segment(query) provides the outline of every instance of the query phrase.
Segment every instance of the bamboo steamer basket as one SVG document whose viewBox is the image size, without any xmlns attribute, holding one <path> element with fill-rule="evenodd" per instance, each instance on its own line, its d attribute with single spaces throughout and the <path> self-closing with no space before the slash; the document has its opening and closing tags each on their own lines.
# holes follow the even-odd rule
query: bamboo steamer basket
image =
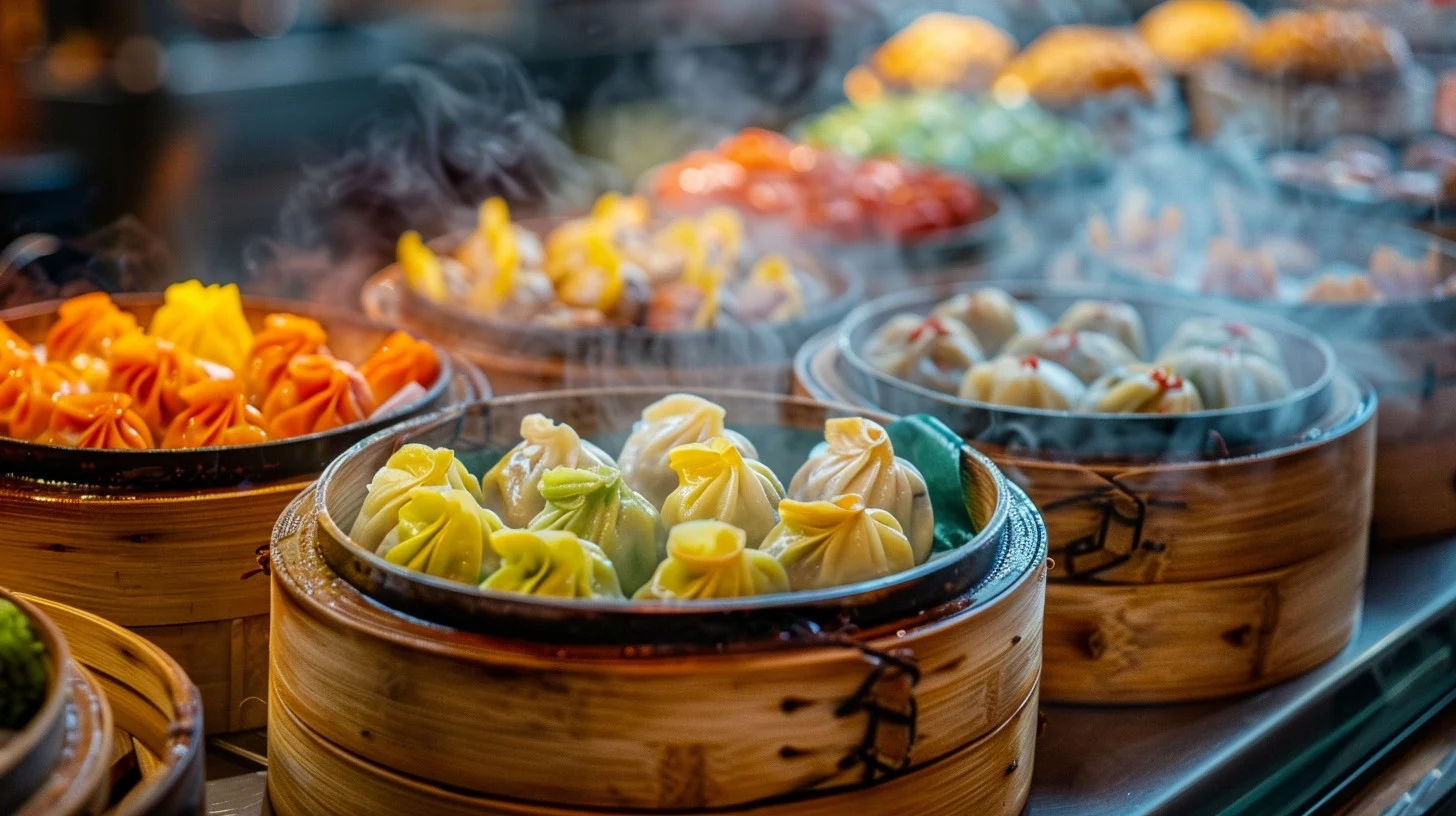
<svg viewBox="0 0 1456 816">
<path fill-rule="evenodd" d="M 88 613 L 36 597 L 0 592 L 0 596 L 15 602 L 36 625 L 47 647 L 51 681 L 45 704 L 22 733 L 0 750 L 0 800 L 16 816 L 66 816 L 104 813 L 108 816 L 168 816 L 200 812 L 203 803 L 202 714 L 199 692 L 173 660 L 137 635 Z"/>
<path fill-rule="evenodd" d="M 390 422 L 488 394 L 487 383 L 470 365 L 442 354 L 442 379 L 421 401 L 396 415 L 321 434 L 254 447 L 190 451 L 85 452 L 0 440 L 20 465 L 0 477 L 0 515 L 12 523 L 0 544 L 6 582 L 13 588 L 86 610 L 129 628 L 168 651 L 201 688 L 209 731 L 226 732 L 261 727 L 266 723 L 269 582 L 259 563 L 278 515 L 335 454 Z M 306 304 L 245 298 L 244 310 L 256 329 L 267 314 L 283 311 L 315 317 L 328 330 L 331 349 L 343 359 L 362 360 L 391 330 L 353 315 L 324 311 Z M 55 317 L 57 303 L 46 303 L 0 313 L 0 319 L 29 341 L 40 342 Z M 119 295 L 116 302 L 145 323 L 161 300 L 160 295 Z"/>
<path fill-rule="evenodd" d="M 1373 538 L 1380 544 L 1424 540 L 1456 532 L 1456 295 L 1427 301 L 1342 304 L 1306 304 L 1265 301 L 1233 301 L 1239 306 L 1276 314 L 1317 332 L 1329 340 L 1341 362 L 1373 386 L 1379 397 Z M 1389 246 L 1412 258 L 1434 250 L 1440 274 L 1456 274 L 1456 244 L 1398 224 L 1369 219 L 1334 206 L 1291 207 L 1287 202 L 1240 203 L 1255 210 L 1251 220 L 1266 221 L 1269 234 L 1294 238 L 1312 249 L 1321 261 L 1363 267 L 1377 246 Z M 1172 278 L 1160 288 L 1195 289 L 1203 255 L 1192 247 L 1181 258 Z M 1134 270 L 1089 253 L 1093 273 L 1120 283 L 1154 284 Z"/>
<path fill-rule="evenodd" d="M 436 422 L 363 443 L 330 467 L 318 489 L 300 497 L 281 518 L 274 539 L 269 795 L 277 813 L 443 813 L 710 812 L 825 813 L 898 798 L 926 813 L 1018 812 L 1027 797 L 1041 648 L 1039 618 L 1045 586 L 1044 544 L 1034 509 L 983 460 L 961 447 L 973 488 L 973 516 L 986 526 L 976 540 L 1002 542 L 979 550 L 985 563 L 963 575 L 949 558 L 934 572 L 887 580 L 850 600 L 834 592 L 799 609 L 768 598 L 678 612 L 651 605 L 552 603 L 457 588 L 463 605 L 447 607 L 446 581 L 391 586 L 396 577 L 358 555 L 338 526 L 355 515 L 369 477 L 406 438 L 468 450 L 505 450 L 525 413 L 544 412 L 611 446 L 646 404 L 670 391 L 659 389 L 614 389 L 499 399 Z M 724 392 L 706 394 L 728 409 L 729 425 L 755 438 L 754 428 L 785 427 L 808 439 L 838 407 L 780 397 Z M 761 444 L 767 460 L 805 453 Z M 505 614 L 517 604 L 529 609 L 517 619 Z"/>
<path fill-rule="evenodd" d="M 860 277 L 812 260 L 799 265 L 805 277 L 805 315 L 785 322 L 697 331 L 659 332 L 638 328 L 603 327 L 569 330 L 496 320 L 457 305 L 436 303 L 418 295 L 407 284 L 399 264 L 392 264 L 368 279 L 360 294 L 362 310 L 372 319 L 404 328 L 456 352 L 484 372 L 497 394 L 517 394 L 572 387 L 664 384 L 682 387 L 713 387 L 727 384 L 783 394 L 792 386 L 792 356 L 805 339 L 844 316 L 862 294 Z M 430 242 L 437 252 L 450 252 L 465 239 L 456 233 Z M 543 236 L 562 219 L 539 219 L 526 225 Z"/>
<path fill-rule="evenodd" d="M 1211 457 L 1088 457 L 1069 452 L 1034 454 L 1003 444 L 973 442 L 1037 503 L 1047 524 L 1052 558 L 1044 643 L 1043 700 L 1088 703 L 1164 703 L 1214 698 L 1263 688 L 1313 668 L 1338 653 L 1351 636 L 1361 605 L 1372 490 L 1376 400 L 1370 388 L 1339 372 L 1330 383 L 1330 398 L 1295 438 Z M 795 365 L 800 388 L 813 397 L 876 407 L 842 372 L 840 331 L 819 336 L 804 348 Z M 1089 290 L 1021 283 L 1007 287 L 1011 293 L 1061 307 Z M 1241 320 L 1273 330 L 1281 340 L 1321 343 L 1306 332 L 1264 316 L 1233 313 Z M 976 436 L 974 410 L 947 403 L 939 410 L 951 426 Z M 1147 292 L 1094 290 L 1145 310 Z M 929 291 L 900 298 L 925 309 L 947 293 Z M 1155 297 L 1165 325 L 1188 315 Z M 1149 319 L 1150 339 L 1154 348 L 1169 328 Z"/>
</svg>

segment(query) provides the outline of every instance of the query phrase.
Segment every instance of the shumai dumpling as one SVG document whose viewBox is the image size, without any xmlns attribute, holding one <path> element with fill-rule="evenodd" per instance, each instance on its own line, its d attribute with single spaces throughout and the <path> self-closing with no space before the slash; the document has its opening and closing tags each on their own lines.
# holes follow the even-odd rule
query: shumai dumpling
<svg viewBox="0 0 1456 816">
<path fill-rule="evenodd" d="M 532 414 L 523 418 L 520 425 L 521 441 L 496 463 L 481 479 L 485 507 L 499 514 L 510 528 L 525 528 L 542 511 L 546 503 L 538 487 L 546 473 L 555 468 L 591 468 L 604 465 L 614 467 L 617 463 L 596 445 L 582 438 L 568 425 L 558 424 L 542 414 Z"/>
<path fill-rule="evenodd" d="M 1019 358 L 1033 356 L 1052 361 L 1072 373 L 1085 384 L 1121 366 L 1139 362 L 1138 356 L 1119 340 L 1109 335 L 1088 331 L 1068 330 L 1055 326 L 1044 333 L 1020 336 L 1009 342 L 1003 351 L 1004 356 Z"/>
<path fill-rule="evenodd" d="M 875 579 L 910 569 L 917 563 L 913 549 L 893 515 L 883 510 L 868 508 L 859 495 L 847 494 L 828 501 L 801 502 L 786 498 L 780 505 L 781 522 L 770 533 L 761 548 L 783 565 L 793 590 L 821 589 Z"/>
<path fill-rule="evenodd" d="M 825 443 L 817 447 L 791 480 L 789 497 L 798 501 L 829 500 L 844 494 L 859 495 L 868 507 L 887 511 L 894 516 L 911 543 L 916 562 L 924 562 L 933 546 L 934 516 L 925 479 L 913 463 L 895 455 L 888 433 L 882 426 L 868 419 L 851 417 L 826 420 Z"/>
<path fill-rule="evenodd" d="M 777 506 L 785 496 L 784 488 L 774 473 L 762 463 L 748 458 L 726 437 L 715 437 L 707 442 L 680 446 L 669 453 L 669 464 L 678 476 L 679 485 L 667 498 L 662 509 L 662 521 L 670 527 L 689 521 L 715 519 L 733 525 L 745 533 L 749 547 L 757 547 L 778 521 Z"/>
<path fill-rule="evenodd" d="M 969 368 L 986 358 L 973 333 L 958 320 L 948 317 L 931 316 L 923 319 L 916 315 L 904 314 L 894 317 L 882 326 L 866 341 L 863 352 L 867 362 L 877 370 L 914 384 L 945 393 L 952 393 Z"/>
<path fill-rule="evenodd" d="M 666 533 L 657 509 L 623 483 L 616 468 L 608 464 L 589 468 L 556 467 L 546 472 L 539 485 L 539 492 L 545 503 L 544 509 L 529 524 L 529 530 L 561 530 L 570 532 L 601 547 L 613 564 L 624 592 L 632 593 L 649 579 L 661 558 L 661 545 Z"/>
<path fill-rule="evenodd" d="M 503 530 L 490 537 L 489 544 L 501 560 L 501 566 L 480 585 L 482 589 L 561 598 L 596 599 L 624 599 L 613 564 L 597 544 L 580 539 L 575 533 L 562 531 Z"/>
<path fill-rule="evenodd" d="M 57 397 L 46 431 L 39 440 L 44 444 L 82 448 L 126 450 L 153 448 L 154 439 L 144 420 L 132 409 L 133 401 L 129 395 L 113 392 L 67 394 Z"/>
<path fill-rule="evenodd" d="M 451 450 L 410 443 L 399 448 L 376 473 L 368 486 L 366 496 L 349 534 L 352 540 L 366 549 L 375 550 L 398 522 L 398 514 L 412 490 L 422 487 L 458 489 L 468 491 L 478 502 L 483 499 L 477 482 Z"/>
<path fill-rule="evenodd" d="M 265 316 L 263 330 L 254 337 L 245 373 L 248 397 L 256 404 L 260 405 L 285 373 L 288 364 L 296 355 L 327 353 L 325 346 L 327 335 L 321 324 L 309 318 L 285 313 L 276 313 Z"/>
<path fill-rule="evenodd" d="M 967 373 L 959 391 L 959 396 L 966 399 L 999 405 L 1050 410 L 1070 410 L 1083 400 L 1086 388 L 1076 376 L 1055 362 L 1034 356 L 1019 358 L 1004 356 L 977 366 Z"/>
<path fill-rule="evenodd" d="M 248 403 L 241 381 L 236 379 L 223 380 L 205 380 L 183 388 L 179 395 L 187 406 L 174 417 L 162 440 L 162 447 L 167 449 L 246 445 L 267 442 L 268 436 L 261 411 Z"/>
<path fill-rule="evenodd" d="M 1179 414 L 1203 410 L 1203 404 L 1196 387 L 1189 381 L 1165 368 L 1144 364 L 1133 364 L 1110 372 L 1092 383 L 1081 402 L 1080 410 L 1103 413 L 1142 413 Z"/>
<path fill-rule="evenodd" d="M 13 355 L 0 362 L 0 430 L 13 438 L 28 441 L 36 441 L 46 432 L 57 398 L 66 394 L 81 393 L 87 390 L 75 377 L 74 372 L 63 364 L 41 363 L 28 355 Z"/>
<path fill-rule="evenodd" d="M 254 341 L 254 336 L 243 309 L 240 292 L 236 284 L 203 286 L 197 279 L 170 285 L 164 292 L 164 304 L 155 312 L 149 325 L 149 333 L 175 343 L 179 347 L 201 358 L 226 366 L 236 372 L 244 372 Z"/>
<path fill-rule="evenodd" d="M 188 404 L 181 393 L 185 388 L 209 379 L 209 374 L 203 365 L 190 354 L 166 340 L 137 332 L 117 338 L 111 344 L 111 361 L 106 390 L 128 393 L 134 400 L 133 407 L 146 421 L 150 430 L 159 438 L 166 434 L 176 416 L 187 408 Z"/>
<path fill-rule="evenodd" d="M 410 490 L 397 514 L 397 523 L 378 546 L 376 552 L 390 562 L 418 572 L 453 581 L 476 584 L 500 566 L 499 556 L 487 545 L 491 535 L 503 528 L 500 519 L 480 506 L 471 491 L 445 487 L 417 487 Z"/>
<path fill-rule="evenodd" d="M 667 396 L 646 407 L 625 443 L 618 460 L 624 481 L 656 506 L 661 506 L 679 482 L 669 463 L 669 451 L 684 445 L 704 442 L 715 437 L 726 437 L 748 458 L 758 460 L 758 452 L 750 441 L 737 432 L 726 429 L 724 423 L 726 412 L 722 406 L 694 395 L 680 393 Z"/>
<path fill-rule="evenodd" d="M 1211 316 L 1190 317 L 1180 323 L 1173 335 L 1161 349 L 1160 358 L 1192 347 L 1215 348 L 1230 347 L 1242 353 L 1258 356 L 1278 365 L 1283 366 L 1283 357 L 1278 341 L 1268 331 L 1242 323 L 1234 322 Z"/>
<path fill-rule="evenodd" d="M 682 522 L 671 529 L 667 543 L 667 558 L 657 569 L 649 582 L 635 592 L 634 600 L 688 601 L 782 593 L 790 591 L 788 575 L 775 557 L 761 550 L 745 547 L 746 533 L 730 524 L 712 520 Z"/>
<path fill-rule="evenodd" d="M 1283 367 L 1256 355 L 1248 354 L 1228 346 L 1219 348 L 1189 347 L 1160 357 L 1160 365 L 1192 382 L 1201 397 L 1206 408 L 1215 410 L 1253 405 L 1276 400 L 1288 395 L 1293 388 Z"/>
<path fill-rule="evenodd" d="M 45 339 L 46 359 L 53 362 L 69 363 L 80 354 L 103 358 L 108 355 L 111 343 L 119 337 L 139 331 L 135 317 L 117 307 L 106 293 L 93 292 L 68 299 L 59 306 L 57 320 L 48 330 Z"/>
<path fill-rule="evenodd" d="M 434 383 L 441 370 L 440 360 L 431 344 L 418 340 L 406 332 L 396 331 L 387 337 L 359 369 L 370 386 L 375 399 L 381 403 L 388 400 L 401 390 L 412 383 L 427 388 Z"/>
<path fill-rule="evenodd" d="M 983 350 L 988 354 L 997 354 L 1010 339 L 1018 335 L 1038 333 L 1045 330 L 1049 324 L 1045 317 L 1033 307 L 1021 303 L 1001 289 L 986 287 L 956 295 L 938 305 L 931 313 L 936 316 L 953 318 L 961 322 L 974 334 Z"/>
<path fill-rule="evenodd" d="M 1099 300 L 1083 300 L 1075 303 L 1066 310 L 1057 321 L 1057 326 L 1067 331 L 1093 332 L 1109 336 L 1119 341 L 1138 358 L 1146 357 L 1148 353 L 1145 328 L 1140 314 L 1130 305 L 1121 301 Z"/>
<path fill-rule="evenodd" d="M 357 370 L 347 362 L 319 354 L 297 355 L 289 362 L 283 375 L 264 401 L 262 411 L 270 435 L 276 438 L 287 438 L 326 431 L 367 419 L 376 408 L 376 403 L 368 384 Z"/>
</svg>

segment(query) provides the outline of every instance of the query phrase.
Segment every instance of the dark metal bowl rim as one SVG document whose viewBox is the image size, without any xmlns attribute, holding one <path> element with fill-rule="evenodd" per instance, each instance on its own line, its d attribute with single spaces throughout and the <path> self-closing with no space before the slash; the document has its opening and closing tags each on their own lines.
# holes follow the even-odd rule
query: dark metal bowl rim
<svg viewBox="0 0 1456 816">
<path fill-rule="evenodd" d="M 318 482 L 316 502 L 319 527 L 372 568 L 398 579 L 420 583 L 437 592 L 469 598 L 484 598 L 503 605 L 621 616 L 780 610 L 826 602 L 845 601 L 929 576 L 970 555 L 1005 533 L 1011 497 L 1005 477 L 989 458 L 962 442 L 961 457 L 969 456 L 990 474 L 997 489 L 997 503 L 989 519 L 968 541 L 949 553 L 933 554 L 921 565 L 878 579 L 819 590 L 782 593 L 735 599 L 694 600 L 689 602 L 557 599 L 488 590 L 419 573 L 394 564 L 353 542 L 328 512 L 329 486 L 341 467 L 362 451 L 385 441 L 460 420 L 464 415 L 482 407 L 538 400 L 542 394 L 520 394 L 451 407 L 380 431 L 350 447 L 324 470 Z M 886 422 L 895 421 L 890 415 L 841 403 L 726 389 L 691 389 L 692 393 L 711 399 L 719 396 L 803 403 Z M 578 389 L 549 392 L 552 398 L 595 399 L 602 396 L 657 395 L 673 389 L 651 386 L 602 389 Z"/>
</svg>

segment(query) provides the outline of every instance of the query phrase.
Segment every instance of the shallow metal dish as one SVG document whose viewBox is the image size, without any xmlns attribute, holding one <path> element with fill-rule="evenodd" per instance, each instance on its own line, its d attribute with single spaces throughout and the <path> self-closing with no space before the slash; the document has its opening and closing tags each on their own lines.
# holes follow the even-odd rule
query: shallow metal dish
<svg viewBox="0 0 1456 816">
<path fill-rule="evenodd" d="M 361 506 L 368 481 L 394 450 L 409 441 L 453 448 L 474 474 L 481 472 L 518 441 L 520 418 L 538 411 L 570 425 L 609 451 L 617 450 L 644 407 L 675 389 L 647 387 L 569 391 L 508 397 L 442 412 L 375 435 L 352 448 L 325 470 L 318 487 L 318 545 L 332 569 L 369 598 L 422 619 L 465 630 L 566 643 L 716 643 L 768 637 L 792 638 L 821 629 L 863 628 L 911 616 L 946 603 L 975 604 L 995 596 L 1035 565 L 1046 544 L 1040 517 L 1021 491 L 1008 483 L 989 461 L 942 427 L 922 421 L 901 422 L 890 428 L 899 454 L 916 463 L 926 475 L 937 514 L 936 552 L 923 565 L 879 580 L 821 590 L 736 599 L 683 603 L 557 600 L 483 590 L 405 570 L 354 544 L 346 534 Z M 822 420 L 833 416 L 864 415 L 890 426 L 896 421 L 886 415 L 803 399 L 745 392 L 700 390 L 695 392 L 726 407 L 729 425 L 757 442 L 765 464 L 787 478 L 822 438 Z"/>
<path fill-rule="evenodd" d="M 881 297 L 854 310 L 841 326 L 835 340 L 838 350 L 836 370 L 846 386 L 867 403 L 896 415 L 920 413 L 934 415 L 969 440 L 1005 446 L 1019 451 L 1041 454 L 1063 453 L 1080 459 L 1143 457 L 1159 459 L 1225 454 L 1236 450 L 1263 446 L 1295 436 L 1328 410 L 1336 360 L 1328 343 L 1292 323 L 1245 310 L 1208 308 L 1188 298 L 1153 294 L 1144 289 L 1081 285 L 1010 282 L 999 288 L 1053 318 L 1080 299 L 1115 299 L 1130 304 L 1143 316 L 1151 349 L 1158 349 L 1185 318 L 1210 315 L 1269 330 L 1280 342 L 1295 390 L 1285 399 L 1255 406 L 1171 415 L 1147 414 L 1102 414 L 1009 407 L 968 400 L 913 384 L 875 369 L 860 353 L 867 339 L 894 315 L 909 312 L 923 315 L 955 292 L 975 290 L 983 285 L 946 289 L 931 287 Z"/>
</svg>

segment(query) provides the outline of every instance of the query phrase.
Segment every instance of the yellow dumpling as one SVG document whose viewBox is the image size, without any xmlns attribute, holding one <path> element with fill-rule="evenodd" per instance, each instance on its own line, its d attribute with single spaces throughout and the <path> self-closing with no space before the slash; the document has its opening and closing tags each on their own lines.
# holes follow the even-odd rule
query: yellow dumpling
<svg viewBox="0 0 1456 816">
<path fill-rule="evenodd" d="M 745 533 L 749 547 L 757 547 L 778 521 L 777 506 L 786 493 L 779 480 L 769 468 L 758 461 L 746 458 L 731 440 L 720 436 L 703 443 L 684 445 L 673 449 L 669 455 L 669 465 L 678 476 L 679 486 L 668 497 L 662 508 L 663 522 L 670 527 L 685 522 L 699 520 L 717 520 L 733 525 Z"/>
<path fill-rule="evenodd" d="M 197 279 L 170 285 L 164 292 L 165 303 L 153 314 L 149 329 L 150 334 L 172 342 L 178 347 L 199 357 L 225 366 L 238 373 L 245 369 L 253 343 L 253 333 L 243 310 L 240 292 L 236 284 L 203 286 Z"/>
<path fill-rule="evenodd" d="M 412 490 L 422 487 L 463 489 L 479 502 L 483 501 L 480 488 L 473 477 L 451 450 L 412 443 L 403 446 L 391 456 L 370 482 L 362 507 L 350 531 L 350 539 L 368 550 L 376 550 L 398 523 L 400 510 L 409 499 Z"/>
<path fill-rule="evenodd" d="M 678 484 L 677 477 L 667 460 L 672 449 L 685 445 L 704 442 L 715 437 L 728 437 L 748 458 L 757 459 L 758 453 L 750 441 L 736 432 L 725 428 L 726 411 L 722 406 L 695 395 L 680 393 L 667 396 L 646 407 L 625 444 L 618 459 L 624 482 L 660 507 Z"/>
<path fill-rule="evenodd" d="M 391 563 L 447 580 L 476 584 L 499 566 L 499 559 L 487 543 L 491 534 L 503 528 L 499 518 L 481 507 L 469 490 L 422 486 L 409 491 L 407 500 L 398 512 L 398 522 L 376 551 Z"/>
<path fill-rule="evenodd" d="M 760 550 L 745 548 L 745 533 L 732 525 L 717 521 L 687 521 L 672 528 L 667 543 L 668 558 L 657 569 L 650 582 L 635 593 L 634 600 L 695 600 L 738 597 L 787 592 L 791 589 L 784 567 L 771 555 Z"/>
<path fill-rule="evenodd" d="M 501 561 L 501 567 L 481 584 L 481 589 L 560 598 L 599 599 L 624 599 L 616 572 L 609 558 L 596 544 L 581 539 L 574 533 L 563 531 L 504 530 L 490 537 L 490 545 Z"/>
<path fill-rule="evenodd" d="M 586 468 L 601 466 L 615 466 L 615 461 L 597 446 L 584 439 L 569 425 L 557 423 L 542 414 L 530 414 L 522 419 L 519 430 L 522 440 L 504 456 L 482 477 L 483 506 L 498 513 L 511 528 L 524 528 L 544 509 L 545 501 L 539 490 L 539 484 L 546 473 L 555 467 Z"/>
<path fill-rule="evenodd" d="M 861 496 L 846 494 L 829 501 L 802 502 L 786 499 L 780 505 L 781 523 L 770 532 L 761 549 L 776 559 L 784 568 L 794 590 L 820 589 L 875 579 L 913 568 L 916 561 L 911 545 L 894 516 L 883 510 L 867 508 Z"/>
<path fill-rule="evenodd" d="M 911 543 L 916 563 L 923 562 L 930 554 L 934 537 L 934 515 L 925 478 L 913 463 L 895 455 L 888 433 L 877 423 L 860 417 L 831 418 L 825 422 L 825 443 L 817 447 L 792 479 L 788 496 L 797 501 L 831 500 L 845 494 L 859 495 L 868 507 L 886 511 L 893 515 Z"/>
</svg>

